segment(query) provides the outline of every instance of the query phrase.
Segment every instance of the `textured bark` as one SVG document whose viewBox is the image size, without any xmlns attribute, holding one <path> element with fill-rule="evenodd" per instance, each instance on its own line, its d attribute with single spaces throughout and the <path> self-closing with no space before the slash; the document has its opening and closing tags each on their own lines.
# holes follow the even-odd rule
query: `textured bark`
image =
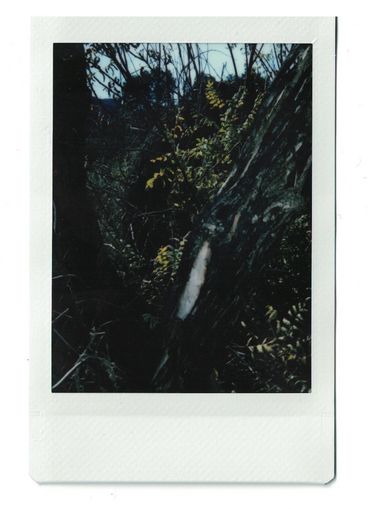
<svg viewBox="0 0 368 509">
<path fill-rule="evenodd" d="M 306 206 L 304 196 L 308 194 L 311 180 L 312 100 L 312 46 L 298 46 L 288 57 L 263 102 L 241 150 L 238 162 L 215 199 L 206 209 L 187 243 L 170 307 L 167 312 L 168 338 L 163 358 L 153 378 L 154 389 L 161 391 L 215 391 L 211 375 L 216 357 L 223 346 L 231 340 L 227 335 L 228 325 L 237 320 L 239 294 L 250 296 L 262 276 L 262 270 L 276 249 L 285 229 Z M 200 273 L 193 276 L 194 266 L 200 267 Z M 192 289 L 190 281 L 196 282 Z"/>
</svg>

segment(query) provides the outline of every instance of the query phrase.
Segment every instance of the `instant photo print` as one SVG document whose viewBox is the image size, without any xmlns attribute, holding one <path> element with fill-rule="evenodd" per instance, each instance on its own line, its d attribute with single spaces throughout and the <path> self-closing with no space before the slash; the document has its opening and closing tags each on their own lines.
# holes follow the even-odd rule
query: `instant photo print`
<svg viewBox="0 0 368 509">
<path fill-rule="evenodd" d="M 31 277 L 32 305 L 30 437 L 32 477 L 39 482 L 267 482 L 328 483 L 335 476 L 334 385 L 335 261 L 335 96 L 336 22 L 335 18 L 34 18 L 32 24 L 32 186 Z"/>
</svg>

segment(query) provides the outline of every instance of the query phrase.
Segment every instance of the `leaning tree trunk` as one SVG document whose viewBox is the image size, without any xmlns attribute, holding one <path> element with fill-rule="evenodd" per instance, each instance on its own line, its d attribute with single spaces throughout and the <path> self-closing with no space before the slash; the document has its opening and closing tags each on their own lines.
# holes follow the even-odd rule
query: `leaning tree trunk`
<svg viewBox="0 0 368 509">
<path fill-rule="evenodd" d="M 270 259 L 285 229 L 305 207 L 304 198 L 305 188 L 310 185 L 311 165 L 312 45 L 298 46 L 290 54 L 272 85 L 259 110 L 242 149 L 236 165 L 214 200 L 203 213 L 187 244 L 174 290 L 171 308 L 167 314 L 168 338 L 165 348 L 165 352 L 153 378 L 154 391 L 206 392 L 214 390 L 211 374 L 219 347 L 232 340 L 228 336 L 229 326 L 239 318 L 239 295 L 250 297 L 262 275 L 262 270 Z"/>
</svg>

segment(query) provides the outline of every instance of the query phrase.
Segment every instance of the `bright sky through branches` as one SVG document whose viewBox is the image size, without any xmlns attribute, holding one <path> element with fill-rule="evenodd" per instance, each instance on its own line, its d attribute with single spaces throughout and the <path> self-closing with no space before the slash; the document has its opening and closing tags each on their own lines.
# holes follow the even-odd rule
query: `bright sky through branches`
<svg viewBox="0 0 368 509">
<path fill-rule="evenodd" d="M 204 58 L 205 62 L 203 72 L 214 77 L 217 80 L 225 79 L 229 76 L 235 74 L 234 64 L 227 43 L 202 43 L 195 46 L 200 55 Z M 257 51 L 260 56 L 255 65 L 256 70 L 267 77 L 267 63 L 271 69 L 277 69 L 278 65 L 275 55 L 275 47 L 279 47 L 279 45 L 269 44 L 257 44 Z M 239 76 L 243 74 L 245 70 L 246 61 L 245 50 L 245 44 L 232 44 L 233 57 Z M 162 44 L 170 55 L 172 59 L 172 63 L 168 65 L 168 69 L 175 75 L 174 68 L 180 68 L 180 59 L 177 43 L 166 43 Z M 103 78 L 98 71 L 94 70 L 95 76 L 100 79 L 93 81 L 93 87 L 95 95 L 101 99 L 110 97 L 107 90 L 103 85 Z M 129 66 L 132 75 L 138 74 L 142 69 L 148 70 L 147 65 L 133 56 L 129 56 Z M 107 67 L 109 63 L 109 58 L 104 55 L 99 55 L 100 59 L 100 66 Z M 117 72 L 114 76 L 123 81 L 121 76 Z M 290 49 L 290 45 L 283 45 L 285 49 Z M 158 42 L 150 46 L 159 47 Z M 192 69 L 193 77 L 194 79 L 194 69 Z M 89 47 L 88 43 L 85 47 Z"/>
</svg>

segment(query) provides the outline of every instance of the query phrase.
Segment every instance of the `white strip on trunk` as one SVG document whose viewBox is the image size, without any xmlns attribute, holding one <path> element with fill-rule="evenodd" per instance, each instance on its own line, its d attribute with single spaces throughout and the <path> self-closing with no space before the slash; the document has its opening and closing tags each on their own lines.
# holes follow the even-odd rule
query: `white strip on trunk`
<svg viewBox="0 0 368 509">
<path fill-rule="evenodd" d="M 190 273 L 188 281 L 180 298 L 177 316 L 180 320 L 185 320 L 192 310 L 198 298 L 202 286 L 204 282 L 208 263 L 209 263 L 211 255 L 211 249 L 208 241 L 205 240 L 195 260 Z"/>
</svg>

